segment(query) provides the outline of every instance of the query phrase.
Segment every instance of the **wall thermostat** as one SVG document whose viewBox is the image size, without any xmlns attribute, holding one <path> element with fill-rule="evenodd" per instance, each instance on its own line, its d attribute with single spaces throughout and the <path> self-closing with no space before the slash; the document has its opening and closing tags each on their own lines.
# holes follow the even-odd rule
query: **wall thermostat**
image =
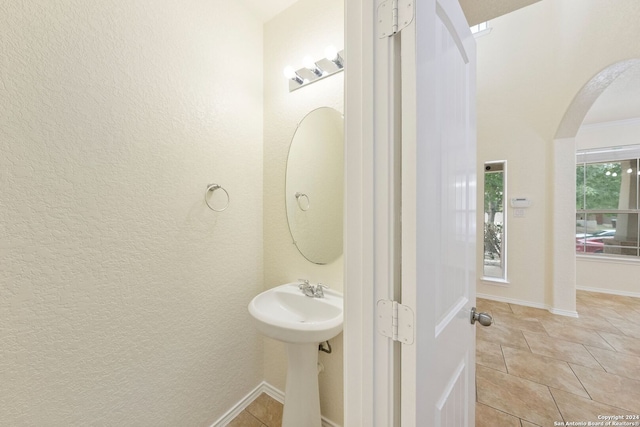
<svg viewBox="0 0 640 427">
<path fill-rule="evenodd" d="M 510 199 L 510 203 L 511 207 L 516 208 L 527 208 L 531 206 L 531 200 L 523 197 L 524 198 L 512 198 Z"/>
</svg>

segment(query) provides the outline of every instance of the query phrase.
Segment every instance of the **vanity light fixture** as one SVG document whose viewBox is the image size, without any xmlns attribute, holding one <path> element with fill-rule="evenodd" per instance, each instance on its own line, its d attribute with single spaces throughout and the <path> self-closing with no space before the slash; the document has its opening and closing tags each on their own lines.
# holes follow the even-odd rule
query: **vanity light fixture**
<svg viewBox="0 0 640 427">
<path fill-rule="evenodd" d="M 329 46 L 325 49 L 325 53 L 326 59 L 332 62 L 339 68 L 343 68 L 343 59 L 340 55 L 340 54 L 334 46 Z"/>
<path fill-rule="evenodd" d="M 306 56 L 303 60 L 303 64 L 305 68 L 309 69 L 312 72 L 318 77 L 321 77 L 323 74 L 323 70 L 321 70 L 317 63 L 313 61 L 312 57 L 310 56 Z"/>
<path fill-rule="evenodd" d="M 284 75 L 289 81 L 289 92 L 293 91 L 344 70 L 345 62 L 344 63 L 343 51 L 338 51 L 334 46 L 329 46 L 325 51 L 325 57 L 315 62 L 311 56 L 306 56 L 303 60 L 304 67 L 296 70 L 288 65 L 284 70 Z"/>
<path fill-rule="evenodd" d="M 283 73 L 285 77 L 300 85 L 304 84 L 305 82 L 303 78 L 290 66 L 288 66 L 284 68 Z"/>
</svg>

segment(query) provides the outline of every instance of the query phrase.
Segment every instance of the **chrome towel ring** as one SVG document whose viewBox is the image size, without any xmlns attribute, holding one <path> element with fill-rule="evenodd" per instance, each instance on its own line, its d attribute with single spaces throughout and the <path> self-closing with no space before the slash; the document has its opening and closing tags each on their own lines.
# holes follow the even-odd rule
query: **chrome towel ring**
<svg viewBox="0 0 640 427">
<path fill-rule="evenodd" d="M 296 200 L 299 208 L 303 211 L 305 211 L 309 210 L 310 206 L 310 201 L 309 196 L 304 193 L 298 192 L 296 192 L 295 195 Z M 306 198 L 306 207 L 303 207 L 303 203 L 301 202 L 301 198 L 304 198 L 302 197 Z"/>
<path fill-rule="evenodd" d="M 207 187 L 204 198 L 205 202 L 210 209 L 216 212 L 221 212 L 227 209 L 229 205 L 230 201 L 230 197 L 229 194 L 226 189 L 221 186 L 222 185 L 217 184 L 213 183 L 215 184 L 209 184 Z M 209 202 L 208 198 L 209 192 L 214 192 L 219 189 L 221 189 L 226 195 L 227 201 L 225 206 L 221 209 L 217 209 L 212 206 Z"/>
</svg>

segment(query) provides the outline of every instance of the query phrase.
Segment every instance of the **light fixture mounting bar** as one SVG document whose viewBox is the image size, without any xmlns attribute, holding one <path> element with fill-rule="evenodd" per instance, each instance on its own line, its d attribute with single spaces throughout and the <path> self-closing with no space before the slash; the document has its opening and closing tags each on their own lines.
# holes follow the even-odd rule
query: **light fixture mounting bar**
<svg viewBox="0 0 640 427">
<path fill-rule="evenodd" d="M 326 58 L 323 58 L 316 62 L 317 68 L 323 72 L 320 75 L 305 67 L 296 70 L 296 74 L 302 78 L 303 82 L 301 83 L 293 79 L 289 79 L 289 93 L 316 82 L 343 71 L 346 64 L 344 56 L 344 50 L 338 52 L 339 64 Z"/>
</svg>

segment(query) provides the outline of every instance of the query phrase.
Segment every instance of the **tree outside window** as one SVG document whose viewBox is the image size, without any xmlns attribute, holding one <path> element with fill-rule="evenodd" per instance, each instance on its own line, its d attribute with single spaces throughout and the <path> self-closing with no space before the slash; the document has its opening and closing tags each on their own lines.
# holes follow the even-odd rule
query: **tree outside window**
<svg viewBox="0 0 640 427">
<path fill-rule="evenodd" d="M 484 261 L 483 276 L 490 278 L 496 278 L 506 280 L 505 255 L 505 222 L 504 207 L 505 185 L 505 162 L 491 162 L 485 164 L 484 183 Z"/>
<path fill-rule="evenodd" d="M 639 248 L 639 218 L 638 193 L 640 146 L 628 146 L 601 150 L 586 150 L 577 153 L 576 180 L 576 253 L 583 255 L 607 255 L 639 257 L 640 253 Z"/>
</svg>

